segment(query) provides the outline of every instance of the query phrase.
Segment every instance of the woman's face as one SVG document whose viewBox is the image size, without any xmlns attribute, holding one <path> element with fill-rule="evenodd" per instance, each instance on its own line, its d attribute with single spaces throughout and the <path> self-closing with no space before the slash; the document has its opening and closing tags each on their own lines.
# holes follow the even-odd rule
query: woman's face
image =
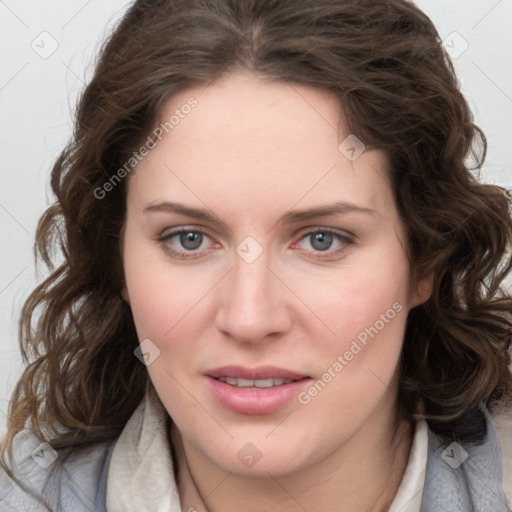
<svg viewBox="0 0 512 512">
<path fill-rule="evenodd" d="M 410 289 L 405 230 L 398 214 L 388 176 L 387 160 L 383 152 L 365 150 L 346 128 L 336 98 L 327 92 L 299 84 L 266 83 L 252 76 L 232 75 L 212 84 L 183 91 L 172 98 L 161 112 L 162 123 L 175 116 L 170 130 L 140 162 L 129 182 L 123 255 L 126 285 L 122 295 L 130 303 L 152 383 L 179 430 L 187 451 L 228 471 L 241 474 L 284 474 L 304 468 L 343 450 L 349 441 L 389 428 L 395 413 L 398 363 L 408 311 L 428 297 Z"/>
</svg>

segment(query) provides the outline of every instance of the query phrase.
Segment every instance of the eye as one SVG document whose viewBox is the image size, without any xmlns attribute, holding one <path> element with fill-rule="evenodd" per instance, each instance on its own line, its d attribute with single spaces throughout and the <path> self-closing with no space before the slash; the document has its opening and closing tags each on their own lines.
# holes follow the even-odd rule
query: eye
<svg viewBox="0 0 512 512">
<path fill-rule="evenodd" d="M 305 249 L 314 253 L 313 257 L 318 258 L 322 258 L 326 257 L 330 258 L 343 252 L 347 249 L 349 245 L 353 244 L 354 240 L 349 236 L 330 229 L 320 229 L 306 233 L 298 242 L 299 246 L 301 243 L 306 246 Z"/>
<path fill-rule="evenodd" d="M 188 228 L 182 228 L 166 233 L 158 237 L 158 240 L 166 252 L 173 256 L 186 258 L 189 257 L 197 257 L 201 255 L 201 251 L 206 249 L 202 244 L 207 240 L 211 240 L 209 236 L 201 230 Z"/>
<path fill-rule="evenodd" d="M 179 242 L 185 249 L 190 250 L 194 250 L 198 249 L 201 245 L 203 241 L 203 234 L 199 232 L 193 231 L 183 231 L 178 234 L 174 235 L 170 240 L 173 238 L 178 237 Z"/>
</svg>

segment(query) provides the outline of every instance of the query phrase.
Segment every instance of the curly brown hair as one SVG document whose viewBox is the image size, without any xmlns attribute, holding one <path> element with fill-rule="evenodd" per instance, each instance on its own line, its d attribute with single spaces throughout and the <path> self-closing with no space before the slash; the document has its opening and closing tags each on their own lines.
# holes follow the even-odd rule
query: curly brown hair
<svg viewBox="0 0 512 512">
<path fill-rule="evenodd" d="M 390 159 L 395 198 L 408 234 L 408 251 L 411 267 L 418 276 L 433 276 L 432 298 L 409 313 L 400 366 L 399 404 L 411 420 L 424 418 L 435 433 L 460 440 L 481 440 L 486 432 L 482 406 L 490 408 L 511 398 L 512 386 L 510 347 L 512 339 L 512 298 L 502 283 L 512 268 L 509 251 L 512 238 L 511 196 L 501 187 L 479 183 L 475 175 L 485 159 L 486 138 L 474 123 L 467 103 L 459 89 L 453 66 L 430 19 L 408 0 L 139 0 L 129 9 L 103 47 L 92 80 L 82 94 L 77 111 L 74 136 L 52 167 L 51 185 L 57 201 L 41 217 L 36 234 L 36 255 L 48 265 L 51 274 L 27 298 L 20 321 L 20 344 L 26 367 L 12 396 L 2 457 L 11 452 L 13 437 L 29 423 L 32 430 L 54 447 L 79 446 L 117 438 L 142 398 L 150 377 L 133 353 L 138 341 L 130 308 L 120 296 L 123 278 L 120 244 L 126 209 L 127 178 L 120 180 L 100 199 L 98 191 L 114 176 L 155 127 L 161 107 L 174 94 L 196 84 L 208 84 L 227 72 L 250 71 L 272 80 L 312 85 L 337 95 L 351 130 L 368 146 L 384 150 Z M 53 265 L 59 248 L 63 262 Z"/>
</svg>

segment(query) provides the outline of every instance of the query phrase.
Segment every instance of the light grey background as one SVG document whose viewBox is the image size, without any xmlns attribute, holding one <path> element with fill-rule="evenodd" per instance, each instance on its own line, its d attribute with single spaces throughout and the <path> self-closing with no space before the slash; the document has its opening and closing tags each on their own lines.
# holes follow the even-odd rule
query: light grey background
<svg viewBox="0 0 512 512">
<path fill-rule="evenodd" d="M 73 111 L 78 95 L 89 77 L 102 38 L 107 35 L 131 2 L 127 0 L 68 0 L 24 1 L 0 0 L 0 39 L 2 47 L 0 74 L 0 322 L 0 435 L 4 427 L 8 398 L 22 369 L 17 339 L 17 324 L 21 305 L 40 278 L 36 278 L 32 254 L 34 235 L 38 219 L 52 200 L 49 194 L 49 175 L 52 164 L 70 136 Z M 477 124 L 483 129 L 489 139 L 489 151 L 481 180 L 508 187 L 512 186 L 512 14 L 512 0 L 418 0 L 417 4 L 432 18 L 453 57 L 462 88 L 473 110 Z"/>
</svg>

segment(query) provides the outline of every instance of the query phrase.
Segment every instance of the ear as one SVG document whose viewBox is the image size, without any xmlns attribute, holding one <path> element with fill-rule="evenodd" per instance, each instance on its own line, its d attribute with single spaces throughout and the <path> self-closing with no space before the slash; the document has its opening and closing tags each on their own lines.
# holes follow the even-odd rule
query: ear
<svg viewBox="0 0 512 512">
<path fill-rule="evenodd" d="M 410 293 L 409 305 L 411 309 L 426 302 L 430 298 L 432 294 L 433 288 L 433 273 L 423 278 L 414 281 L 413 286 Z"/>
<path fill-rule="evenodd" d="M 126 303 L 129 304 L 130 304 L 130 300 L 128 292 L 126 285 L 125 284 L 121 290 L 121 296 Z"/>
</svg>

